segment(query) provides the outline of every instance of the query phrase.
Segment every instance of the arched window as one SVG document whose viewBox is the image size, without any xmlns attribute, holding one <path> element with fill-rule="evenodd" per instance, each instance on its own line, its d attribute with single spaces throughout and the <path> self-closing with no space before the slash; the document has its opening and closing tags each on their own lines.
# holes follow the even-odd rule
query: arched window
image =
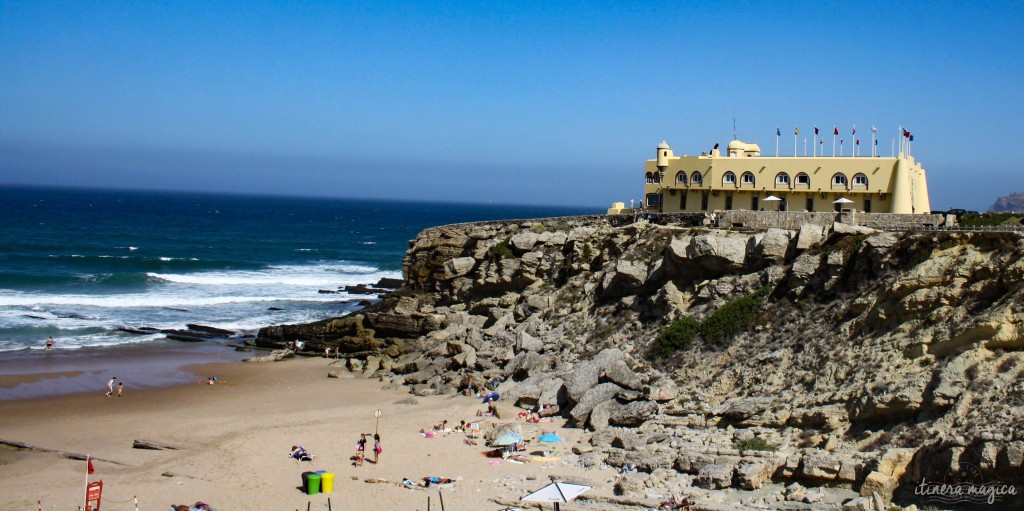
<svg viewBox="0 0 1024 511">
<path fill-rule="evenodd" d="M 848 182 L 845 175 L 841 173 L 836 173 L 832 178 L 832 186 L 846 186 Z"/>
<path fill-rule="evenodd" d="M 653 175 L 654 183 L 661 183 L 661 173 L 659 172 L 654 172 Z"/>
<path fill-rule="evenodd" d="M 694 172 L 691 176 L 691 183 L 697 185 L 701 185 L 703 180 L 702 176 L 700 172 Z"/>
<path fill-rule="evenodd" d="M 675 180 L 677 184 L 681 185 L 685 185 L 687 181 L 686 177 L 687 177 L 685 172 L 680 171 L 676 174 L 676 178 Z"/>
<path fill-rule="evenodd" d="M 751 187 L 755 186 L 755 176 L 750 172 L 744 172 L 741 176 L 741 185 L 746 186 L 751 186 Z"/>
<path fill-rule="evenodd" d="M 795 178 L 795 182 L 796 186 L 800 186 L 809 187 L 810 183 L 809 175 L 802 172 L 797 174 Z"/>
<path fill-rule="evenodd" d="M 651 184 L 655 182 L 654 179 L 654 174 L 653 174 L 649 172 L 645 174 L 646 182 L 646 183 Z"/>
<path fill-rule="evenodd" d="M 783 186 L 788 187 L 790 183 L 790 177 L 786 172 L 782 172 L 776 175 L 775 182 L 775 186 Z"/>
<path fill-rule="evenodd" d="M 734 173 L 728 170 L 723 176 L 723 182 L 722 180 L 723 185 L 736 185 L 736 177 Z"/>
<path fill-rule="evenodd" d="M 854 174 L 853 181 L 853 185 L 857 187 L 861 187 L 866 188 L 868 187 L 868 179 L 866 175 L 862 173 Z"/>
</svg>

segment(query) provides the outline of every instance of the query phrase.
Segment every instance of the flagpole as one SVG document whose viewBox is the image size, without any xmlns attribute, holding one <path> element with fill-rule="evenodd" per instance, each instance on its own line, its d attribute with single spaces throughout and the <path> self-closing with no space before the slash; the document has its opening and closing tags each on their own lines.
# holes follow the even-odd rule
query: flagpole
<svg viewBox="0 0 1024 511">
<path fill-rule="evenodd" d="M 794 149 L 793 156 L 796 157 L 797 155 L 797 139 L 799 132 L 798 128 L 794 127 Z"/>
<path fill-rule="evenodd" d="M 778 157 L 779 155 L 779 147 L 780 129 L 778 125 L 777 127 L 776 148 L 775 156 Z"/>
<path fill-rule="evenodd" d="M 834 127 L 833 134 L 832 155 L 833 159 L 835 156 L 835 145 L 837 133 L 837 129 L 838 128 Z"/>
<path fill-rule="evenodd" d="M 806 136 L 803 141 L 803 156 L 806 157 L 806 141 L 807 143 Z"/>
<path fill-rule="evenodd" d="M 88 507 L 88 496 L 89 474 L 88 468 L 89 466 L 90 456 L 91 455 L 87 454 L 86 461 L 85 487 L 83 493 L 83 511 Z"/>
</svg>

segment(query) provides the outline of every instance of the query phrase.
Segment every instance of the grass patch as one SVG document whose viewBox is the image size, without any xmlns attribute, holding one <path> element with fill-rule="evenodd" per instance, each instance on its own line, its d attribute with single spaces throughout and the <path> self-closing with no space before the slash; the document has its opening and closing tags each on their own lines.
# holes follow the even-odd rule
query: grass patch
<svg viewBox="0 0 1024 511">
<path fill-rule="evenodd" d="M 727 302 L 701 322 L 689 315 L 674 322 L 660 334 L 651 347 L 647 357 L 653 360 L 666 358 L 677 352 L 689 350 L 698 337 L 709 344 L 720 346 L 751 326 L 760 315 L 765 299 L 771 291 L 771 286 L 765 286 L 752 293 Z"/>
<path fill-rule="evenodd" d="M 701 323 L 700 328 L 701 337 L 707 342 L 714 345 L 721 345 L 746 329 L 757 319 L 765 299 L 771 290 L 771 286 L 765 286 L 750 294 L 727 302 Z"/>
<path fill-rule="evenodd" d="M 656 340 L 652 346 L 649 355 L 650 359 L 659 359 L 666 358 L 678 351 L 684 351 L 690 348 L 700 329 L 700 322 L 694 318 L 687 316 L 672 323 Z"/>
<path fill-rule="evenodd" d="M 488 251 L 499 260 L 507 258 L 516 258 L 514 253 L 509 245 L 510 237 L 508 237 L 493 246 Z"/>
<path fill-rule="evenodd" d="M 1020 226 L 1024 221 L 1024 217 L 1019 213 L 982 213 L 978 214 L 971 213 L 960 216 L 959 224 L 965 226 L 996 226 L 1000 225 L 1015 226 Z"/>
<path fill-rule="evenodd" d="M 779 447 L 777 444 L 773 444 L 759 437 L 754 437 L 749 439 L 734 441 L 733 447 L 742 452 L 749 451 L 777 451 Z"/>
</svg>

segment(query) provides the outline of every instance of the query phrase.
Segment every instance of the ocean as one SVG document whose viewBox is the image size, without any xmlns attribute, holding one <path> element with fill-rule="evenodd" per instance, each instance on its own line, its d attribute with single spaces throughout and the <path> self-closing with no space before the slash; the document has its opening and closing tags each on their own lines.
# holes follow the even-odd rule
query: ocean
<svg viewBox="0 0 1024 511">
<path fill-rule="evenodd" d="M 463 204 L 107 190 L 13 187 L 0 187 L 0 353 L 43 351 L 46 338 L 53 336 L 57 350 L 174 344 L 161 334 L 132 334 L 119 329 L 184 329 L 186 324 L 194 323 L 252 334 L 267 325 L 307 322 L 343 315 L 361 307 L 358 303 L 373 296 L 319 293 L 348 285 L 376 283 L 380 278 L 401 278 L 401 262 L 410 240 L 426 227 L 468 221 L 527 218 L 600 213 L 599 209 Z"/>
</svg>

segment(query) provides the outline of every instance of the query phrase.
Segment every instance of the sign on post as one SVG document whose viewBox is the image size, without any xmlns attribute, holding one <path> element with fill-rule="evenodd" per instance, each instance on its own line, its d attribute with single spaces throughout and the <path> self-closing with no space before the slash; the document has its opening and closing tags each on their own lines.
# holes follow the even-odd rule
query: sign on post
<svg viewBox="0 0 1024 511">
<path fill-rule="evenodd" d="M 381 409 L 377 409 L 374 413 L 374 415 L 376 419 L 375 430 L 375 434 L 377 434 L 379 430 L 379 418 L 380 418 L 382 414 L 382 410 Z"/>
<path fill-rule="evenodd" d="M 96 481 L 88 484 L 86 491 L 86 511 L 100 511 L 102 489 L 103 481 Z"/>
</svg>

